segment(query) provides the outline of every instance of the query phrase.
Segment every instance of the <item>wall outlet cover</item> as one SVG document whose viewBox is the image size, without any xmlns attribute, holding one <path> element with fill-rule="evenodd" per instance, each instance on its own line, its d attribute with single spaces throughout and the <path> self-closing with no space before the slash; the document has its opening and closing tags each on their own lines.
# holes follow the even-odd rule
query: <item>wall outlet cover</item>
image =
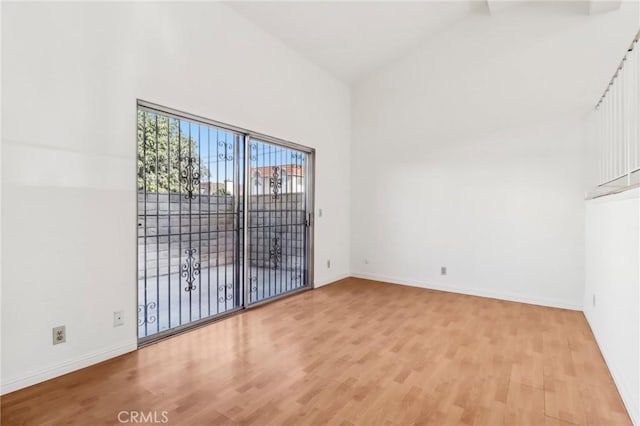
<svg viewBox="0 0 640 426">
<path fill-rule="evenodd" d="M 66 326 L 62 326 L 54 327 L 52 330 L 53 345 L 55 345 L 66 342 Z"/>
<path fill-rule="evenodd" d="M 123 312 L 124 311 L 116 311 L 114 312 L 113 321 L 113 326 L 116 327 L 124 325 Z"/>
</svg>

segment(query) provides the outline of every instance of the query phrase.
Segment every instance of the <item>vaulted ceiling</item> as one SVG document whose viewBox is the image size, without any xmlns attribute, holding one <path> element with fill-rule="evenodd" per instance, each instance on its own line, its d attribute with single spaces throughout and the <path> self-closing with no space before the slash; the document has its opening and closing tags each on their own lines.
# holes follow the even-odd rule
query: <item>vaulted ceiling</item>
<svg viewBox="0 0 640 426">
<path fill-rule="evenodd" d="M 468 1 L 454 2 L 234 2 L 229 4 L 240 14 L 340 79 L 349 82 L 409 51 L 421 42 L 456 21 L 474 13 L 487 13 L 482 4 Z"/>
<path fill-rule="evenodd" d="M 570 24 L 575 24 L 576 19 L 596 19 L 600 16 L 619 9 L 621 0 L 563 1 L 531 1 L 527 2 L 492 0 L 460 1 L 433 1 L 411 2 L 394 1 L 380 2 L 356 1 L 310 1 L 288 2 L 268 1 L 226 2 L 238 13 L 336 77 L 348 83 L 352 83 L 379 69 L 409 54 L 438 35 L 454 26 L 464 29 L 464 21 L 471 19 L 490 19 L 511 14 L 516 21 L 519 11 L 530 14 L 535 9 L 543 27 L 547 18 L 557 21 L 564 19 Z M 611 41 L 612 48 L 623 49 L 614 35 Z M 518 26 L 514 21 L 514 28 L 504 27 L 505 18 L 500 22 L 506 34 Z"/>
</svg>

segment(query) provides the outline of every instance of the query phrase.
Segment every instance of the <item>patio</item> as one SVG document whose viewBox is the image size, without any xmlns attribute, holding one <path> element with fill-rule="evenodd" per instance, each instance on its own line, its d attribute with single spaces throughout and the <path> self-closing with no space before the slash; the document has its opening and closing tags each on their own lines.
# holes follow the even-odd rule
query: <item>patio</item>
<svg viewBox="0 0 640 426">
<path fill-rule="evenodd" d="M 189 287 L 186 279 L 178 272 L 167 275 L 148 277 L 145 288 L 144 279 L 139 280 L 138 291 L 138 337 L 143 338 L 199 320 L 217 316 L 238 309 L 242 306 L 242 285 L 237 286 L 235 265 L 228 264 L 218 267 L 202 268 L 193 283 L 194 288 L 190 291 L 184 290 Z M 250 271 L 250 305 L 288 292 L 303 287 L 304 282 L 302 269 L 292 269 L 286 270 L 251 266 Z M 240 287 L 240 293 L 237 292 L 236 287 Z"/>
</svg>

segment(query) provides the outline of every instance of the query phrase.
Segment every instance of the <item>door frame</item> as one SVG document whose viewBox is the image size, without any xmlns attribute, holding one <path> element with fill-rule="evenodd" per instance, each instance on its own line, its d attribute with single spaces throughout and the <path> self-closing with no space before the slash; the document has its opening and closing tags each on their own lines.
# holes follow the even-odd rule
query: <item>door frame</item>
<svg viewBox="0 0 640 426">
<path fill-rule="evenodd" d="M 242 288 L 242 302 L 240 307 L 212 317 L 199 319 L 188 324 L 184 324 L 154 335 L 140 338 L 136 327 L 138 348 L 154 343 L 177 334 L 221 320 L 258 306 L 314 288 L 314 256 L 315 200 L 315 149 L 297 143 L 267 135 L 244 128 L 228 124 L 140 99 L 136 99 L 136 108 L 135 115 L 141 109 L 152 112 L 158 112 L 173 118 L 189 120 L 231 131 L 240 134 L 243 144 L 244 154 L 244 162 L 238 166 L 243 168 L 242 172 L 244 177 L 242 200 L 243 207 L 242 216 L 242 267 L 243 271 Z M 305 187 L 305 195 L 308 213 L 308 224 L 305 228 L 307 243 L 305 249 L 306 263 L 305 285 L 298 289 L 257 302 L 249 304 L 248 249 L 248 205 L 249 199 L 246 195 L 249 189 L 250 180 L 247 174 L 250 168 L 250 139 L 255 139 L 279 146 L 296 150 L 306 154 Z M 137 312 L 138 298 L 138 256 L 136 256 L 136 308 L 133 312 Z M 136 126 L 136 156 L 137 161 L 137 125 Z M 138 213 L 136 201 L 136 219 Z M 137 236 L 136 238 L 136 254 L 137 252 Z M 137 162 L 135 172 L 137 177 Z M 236 187 L 241 186 L 236 182 Z M 138 231 L 136 226 L 136 237 Z M 135 179 L 134 184 L 138 185 Z"/>
</svg>

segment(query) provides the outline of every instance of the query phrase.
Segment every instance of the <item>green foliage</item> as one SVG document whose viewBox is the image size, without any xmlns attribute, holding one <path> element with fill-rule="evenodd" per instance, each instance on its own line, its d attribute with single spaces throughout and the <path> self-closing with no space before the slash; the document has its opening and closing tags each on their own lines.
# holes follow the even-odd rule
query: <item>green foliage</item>
<svg viewBox="0 0 640 426">
<path fill-rule="evenodd" d="M 166 117 L 149 112 L 139 110 L 137 124 L 138 157 L 137 178 L 139 191 L 156 192 L 180 192 L 182 187 L 180 175 L 187 165 L 189 155 L 193 158 L 195 164 L 199 164 L 200 182 L 207 182 L 209 177 L 209 171 L 206 165 L 200 164 L 200 159 L 198 155 L 196 141 L 192 138 L 180 133 L 178 119 Z"/>
</svg>

